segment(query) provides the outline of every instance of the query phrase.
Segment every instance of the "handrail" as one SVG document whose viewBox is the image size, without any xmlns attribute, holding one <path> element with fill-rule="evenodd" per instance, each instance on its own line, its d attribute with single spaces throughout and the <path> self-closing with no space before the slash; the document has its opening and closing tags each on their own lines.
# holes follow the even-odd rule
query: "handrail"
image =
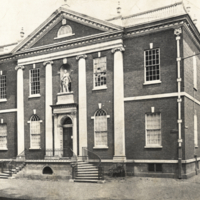
<svg viewBox="0 0 200 200">
<path fill-rule="evenodd" d="M 86 147 L 83 147 L 83 154 L 85 154 L 85 155 L 83 156 L 83 159 L 86 156 L 90 157 L 90 156 L 88 156 L 88 153 L 90 153 L 98 158 L 99 161 L 97 167 L 100 167 L 101 164 L 101 158 L 96 154 L 95 153 L 89 150 Z M 88 153 L 85 152 L 86 150 Z M 86 153 L 86 154 L 85 153 Z"/>
</svg>

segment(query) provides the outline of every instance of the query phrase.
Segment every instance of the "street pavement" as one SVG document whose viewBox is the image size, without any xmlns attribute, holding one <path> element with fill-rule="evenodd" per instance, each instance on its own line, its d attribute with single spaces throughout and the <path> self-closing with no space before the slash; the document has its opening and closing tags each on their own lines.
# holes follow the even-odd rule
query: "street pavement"
<svg viewBox="0 0 200 200">
<path fill-rule="evenodd" d="M 98 183 L 79 183 L 69 182 L 69 180 L 34 180 L 22 178 L 18 179 L 0 179 L 0 199 L 6 199 L 4 200 L 15 199 L 31 199 L 38 200 L 36 199 L 47 200 L 45 199 L 52 200 L 56 199 L 59 200 L 65 199 L 74 200 L 84 199 L 95 200 L 120 199 L 143 200 L 169 200 L 167 199 L 176 200 L 200 200 L 200 175 L 184 180 L 173 179 L 163 178 L 139 178 L 141 177 L 112 178 L 106 177 L 106 183 L 102 184 Z"/>
</svg>

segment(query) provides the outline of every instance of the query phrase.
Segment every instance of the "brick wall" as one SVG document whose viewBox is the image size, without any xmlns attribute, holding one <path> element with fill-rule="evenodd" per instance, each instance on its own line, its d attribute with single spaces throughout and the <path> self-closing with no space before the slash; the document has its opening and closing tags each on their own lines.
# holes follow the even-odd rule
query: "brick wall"
<svg viewBox="0 0 200 200">
<path fill-rule="evenodd" d="M 126 155 L 128 159 L 161 159 L 163 160 L 168 159 L 177 160 L 177 147 L 178 131 L 171 131 L 178 129 L 177 124 L 177 98 L 164 98 L 162 99 L 155 99 L 149 100 L 135 101 L 125 102 L 125 127 Z M 161 112 L 161 124 L 162 144 L 163 148 L 155 149 L 157 148 L 145 148 L 145 113 L 151 112 L 151 107 L 155 107 L 155 112 Z"/>
<path fill-rule="evenodd" d="M 62 23 L 61 21 L 56 25 L 45 35 L 37 42 L 32 46 L 35 47 L 42 46 L 44 45 L 56 43 L 63 41 L 69 40 L 77 38 L 84 37 L 90 35 L 101 33 L 104 32 L 97 29 L 92 28 L 70 20 L 67 20 L 67 25 L 71 26 L 72 30 L 72 33 L 75 33 L 75 35 L 67 37 L 66 37 L 59 39 L 54 39 L 57 37 L 57 33 L 59 29 L 62 25 Z"/>
<path fill-rule="evenodd" d="M 177 85 L 176 78 L 177 80 L 176 63 L 176 59 L 177 55 L 176 50 L 176 40 L 174 34 L 174 29 L 160 32 L 145 35 L 131 38 L 127 38 L 124 42 L 125 46 L 124 59 L 124 81 L 125 97 L 129 97 L 147 95 L 156 94 L 177 92 Z M 153 85 L 143 85 L 144 81 L 144 50 L 150 50 L 149 43 L 153 43 L 153 48 L 160 48 L 160 69 L 161 79 L 162 83 Z"/>
</svg>

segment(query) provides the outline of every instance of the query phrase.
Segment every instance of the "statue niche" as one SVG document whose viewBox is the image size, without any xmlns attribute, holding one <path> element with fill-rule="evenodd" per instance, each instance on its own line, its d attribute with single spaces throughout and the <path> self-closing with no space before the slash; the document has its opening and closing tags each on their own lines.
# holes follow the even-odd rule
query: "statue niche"
<svg viewBox="0 0 200 200">
<path fill-rule="evenodd" d="M 63 64 L 60 69 L 60 93 L 68 93 L 72 91 L 71 84 L 72 80 L 71 78 L 71 74 L 73 70 L 71 70 L 71 66 L 68 64 Z"/>
</svg>

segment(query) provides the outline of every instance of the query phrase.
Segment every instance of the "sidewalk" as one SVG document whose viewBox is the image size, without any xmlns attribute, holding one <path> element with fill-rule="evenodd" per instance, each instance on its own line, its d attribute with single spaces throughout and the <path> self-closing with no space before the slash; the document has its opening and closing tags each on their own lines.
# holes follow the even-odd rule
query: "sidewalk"
<svg viewBox="0 0 200 200">
<path fill-rule="evenodd" d="M 102 184 L 86 183 L 78 183 L 68 182 L 68 180 L 56 180 L 52 181 L 48 180 L 43 181 L 39 180 L 17 179 L 0 179 L 0 199 L 12 198 L 15 199 L 49 199 L 47 200 L 56 199 L 60 200 L 65 199 L 72 199 L 76 200 L 81 199 L 89 199 L 93 200 L 104 199 L 123 199 L 146 200 L 163 200 L 170 199 L 174 200 L 178 199 L 185 200 L 200 200 L 200 174 L 190 179 L 184 180 L 157 178 L 141 178 L 137 177 L 115 178 L 111 179 L 107 177 L 106 183 Z"/>
</svg>

